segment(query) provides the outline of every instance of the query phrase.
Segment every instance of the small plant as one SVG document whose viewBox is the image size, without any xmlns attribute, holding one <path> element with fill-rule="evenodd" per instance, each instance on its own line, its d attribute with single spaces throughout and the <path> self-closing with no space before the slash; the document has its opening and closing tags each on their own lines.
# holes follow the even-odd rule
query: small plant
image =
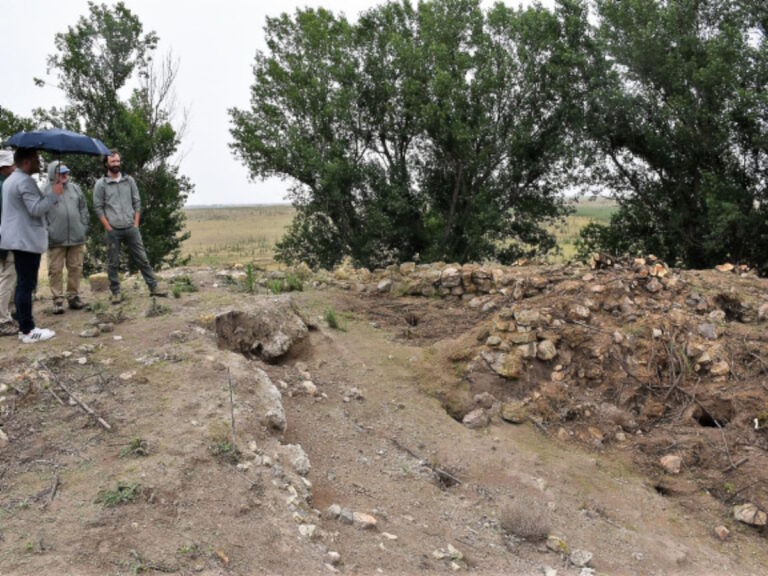
<svg viewBox="0 0 768 576">
<path fill-rule="evenodd" d="M 191 558 L 195 558 L 199 557 L 203 555 L 203 551 L 197 543 L 192 543 L 192 544 L 180 546 L 177 550 L 177 555 L 187 556 Z"/>
<path fill-rule="evenodd" d="M 121 449 L 120 453 L 120 457 L 123 458 L 130 456 L 149 456 L 149 451 L 148 444 L 141 438 L 137 437 L 137 438 L 132 439 L 128 445 Z"/>
<path fill-rule="evenodd" d="M 106 303 L 98 300 L 94 300 L 88 304 L 86 308 L 90 311 L 97 315 L 100 313 L 106 313 L 108 309 Z"/>
<path fill-rule="evenodd" d="M 268 282 L 267 286 L 270 291 L 274 294 L 279 294 L 283 292 L 283 284 L 281 280 L 277 279 Z"/>
<path fill-rule="evenodd" d="M 189 276 L 185 275 L 174 278 L 172 281 L 172 289 L 175 295 L 177 291 L 179 294 L 184 293 L 193 293 L 198 291 L 198 287 L 194 284 Z"/>
<path fill-rule="evenodd" d="M 239 454 L 238 452 L 229 440 L 217 440 L 211 447 L 211 452 L 219 461 L 235 464 L 239 461 Z"/>
<path fill-rule="evenodd" d="M 324 318 L 330 328 L 337 330 L 343 331 L 347 331 L 346 325 L 340 318 L 333 308 L 327 308 L 324 315 Z"/>
<path fill-rule="evenodd" d="M 246 268 L 246 275 L 244 283 L 245 291 L 250 294 L 255 293 L 256 283 L 253 264 L 249 263 Z"/>
<path fill-rule="evenodd" d="M 118 483 L 115 490 L 102 491 L 97 498 L 97 502 L 101 503 L 106 507 L 111 507 L 132 502 L 141 494 L 141 485 L 137 483 Z"/>
<path fill-rule="evenodd" d="M 160 316 L 165 315 L 171 312 L 171 309 L 168 305 L 158 304 L 157 299 L 153 297 L 150 306 L 147 311 L 145 315 L 148 318 L 156 317 Z"/>
<path fill-rule="evenodd" d="M 546 510 L 542 510 L 540 507 L 534 506 L 526 499 L 521 498 L 515 500 L 504 509 L 500 519 L 501 528 L 506 534 L 515 536 L 530 542 L 541 541 L 547 538 L 551 529 L 549 517 Z"/>
<path fill-rule="evenodd" d="M 287 274 L 283 283 L 287 290 L 285 291 L 303 291 L 303 283 L 299 276 L 295 274 Z"/>
</svg>

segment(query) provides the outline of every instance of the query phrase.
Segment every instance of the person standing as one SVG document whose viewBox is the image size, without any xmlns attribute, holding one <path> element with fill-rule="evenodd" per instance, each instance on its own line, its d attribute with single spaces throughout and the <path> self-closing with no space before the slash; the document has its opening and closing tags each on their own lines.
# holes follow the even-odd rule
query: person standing
<svg viewBox="0 0 768 576">
<path fill-rule="evenodd" d="M 63 190 L 60 201 L 47 214 L 49 244 L 48 255 L 48 271 L 49 283 L 53 298 L 53 314 L 64 314 L 63 270 L 66 265 L 67 274 L 66 298 L 70 309 L 79 310 L 85 306 L 79 295 L 80 284 L 82 276 L 86 237 L 89 223 L 87 202 L 79 186 L 70 181 L 69 168 L 58 161 L 50 163 L 48 171 L 48 182 L 43 190 L 44 195 L 50 192 L 58 174 Z"/>
<path fill-rule="evenodd" d="M 15 290 L 16 282 L 16 275 L 12 252 L 5 250 L 0 250 L 0 336 L 17 335 L 18 329 L 11 316 L 10 303 Z M 15 169 L 12 150 L 0 150 L 0 220 L 2 212 L 2 184 Z M 3 231 L 0 227 L 0 238 Z"/>
<path fill-rule="evenodd" d="M 141 203 L 138 189 L 135 180 L 130 176 L 121 173 L 121 158 L 118 150 L 111 150 L 110 155 L 104 158 L 104 164 L 108 174 L 98 180 L 95 186 L 93 195 L 95 212 L 105 229 L 108 246 L 108 274 L 113 305 L 121 302 L 121 296 L 119 280 L 119 266 L 121 245 L 125 243 L 132 258 L 138 267 L 149 289 L 152 296 L 165 297 L 168 293 L 159 289 L 157 279 L 148 260 L 139 229 L 141 210 Z"/>
<path fill-rule="evenodd" d="M 50 339 L 56 335 L 53 330 L 36 327 L 33 315 L 33 293 L 36 289 L 41 256 L 48 249 L 48 234 L 45 217 L 48 211 L 58 203 L 63 191 L 63 185 L 56 179 L 48 195 L 44 196 L 31 176 L 39 172 L 40 162 L 37 150 L 20 148 L 14 154 L 15 171 L 4 181 L 2 189 L 2 214 L 0 218 L 0 249 L 13 251 L 14 264 L 17 277 L 17 284 L 15 292 L 15 304 L 20 329 L 19 338 L 23 343 L 34 343 Z"/>
</svg>

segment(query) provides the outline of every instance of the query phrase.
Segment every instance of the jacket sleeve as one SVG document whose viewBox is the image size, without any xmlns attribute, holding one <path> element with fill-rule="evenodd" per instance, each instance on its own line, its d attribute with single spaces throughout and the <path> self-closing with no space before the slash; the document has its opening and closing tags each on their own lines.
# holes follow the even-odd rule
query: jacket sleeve
<svg viewBox="0 0 768 576">
<path fill-rule="evenodd" d="M 44 196 L 33 179 L 29 178 L 20 184 L 19 190 L 21 199 L 30 215 L 37 218 L 41 218 L 55 205 L 59 203 L 59 196 L 52 191 L 48 194 Z"/>
<path fill-rule="evenodd" d="M 80 217 L 81 222 L 85 229 L 87 234 L 90 222 L 88 209 L 86 200 L 82 191 L 79 187 L 76 187 L 78 194 L 78 202 Z"/>
<path fill-rule="evenodd" d="M 94 210 L 98 218 L 100 219 L 105 216 L 104 210 L 105 194 L 105 188 L 103 183 L 103 179 L 99 179 L 94 187 L 93 198 Z"/>
<path fill-rule="evenodd" d="M 132 201 L 133 208 L 135 213 L 141 213 L 141 201 L 137 185 L 133 177 L 130 177 L 129 182 L 130 180 Z"/>
</svg>

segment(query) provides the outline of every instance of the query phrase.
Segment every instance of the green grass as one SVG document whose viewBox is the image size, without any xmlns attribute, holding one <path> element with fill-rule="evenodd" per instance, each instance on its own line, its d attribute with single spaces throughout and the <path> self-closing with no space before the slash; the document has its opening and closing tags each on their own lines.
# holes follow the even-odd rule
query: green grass
<svg viewBox="0 0 768 576">
<path fill-rule="evenodd" d="M 282 279 L 275 279 L 268 282 L 267 287 L 274 294 L 279 294 L 284 292 L 299 291 L 303 291 L 303 283 L 297 274 L 288 274 Z"/>
<path fill-rule="evenodd" d="M 171 313 L 171 308 L 166 305 L 157 303 L 157 298 L 153 297 L 149 307 L 144 315 L 148 318 L 156 317 L 165 315 Z"/>
<path fill-rule="evenodd" d="M 324 318 L 330 328 L 341 331 L 347 331 L 346 323 L 339 316 L 333 308 L 327 308 L 324 314 Z"/>
<path fill-rule="evenodd" d="M 137 483 L 118 483 L 114 490 L 104 491 L 98 497 L 97 502 L 101 503 L 106 507 L 112 507 L 132 502 L 141 494 L 141 485 Z"/>
<path fill-rule="evenodd" d="M 148 444 L 142 438 L 136 437 L 131 440 L 129 444 L 121 449 L 120 453 L 120 457 L 123 458 L 130 456 L 147 456 L 149 452 Z"/>
<path fill-rule="evenodd" d="M 171 291 L 175 299 L 176 298 L 180 298 L 183 293 L 193 293 L 198 291 L 198 287 L 193 282 L 189 276 L 185 275 L 174 278 L 171 282 Z"/>
</svg>

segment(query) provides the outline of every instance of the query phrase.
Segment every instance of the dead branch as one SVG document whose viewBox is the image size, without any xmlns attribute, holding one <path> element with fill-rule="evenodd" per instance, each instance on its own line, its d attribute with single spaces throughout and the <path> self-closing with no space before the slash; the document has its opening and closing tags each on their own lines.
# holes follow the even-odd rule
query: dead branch
<svg viewBox="0 0 768 576">
<path fill-rule="evenodd" d="M 108 431 L 112 431 L 112 427 L 89 406 L 72 393 L 61 381 L 54 372 L 52 372 L 42 361 L 40 364 L 50 375 L 53 382 L 59 386 L 63 391 L 67 393 L 72 400 L 81 408 L 92 417 L 103 427 Z"/>
<path fill-rule="evenodd" d="M 52 502 L 57 492 L 59 485 L 59 477 L 57 473 L 56 473 L 50 490 L 48 498 L 44 504 L 41 507 L 44 511 Z"/>
</svg>

